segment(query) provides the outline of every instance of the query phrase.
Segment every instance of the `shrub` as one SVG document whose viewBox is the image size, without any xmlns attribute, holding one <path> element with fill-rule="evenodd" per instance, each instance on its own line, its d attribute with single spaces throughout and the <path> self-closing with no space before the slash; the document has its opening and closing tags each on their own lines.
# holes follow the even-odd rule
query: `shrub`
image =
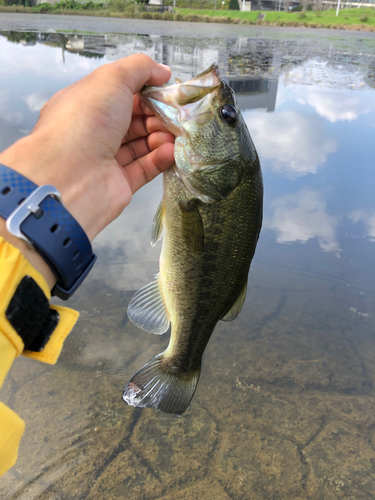
<svg viewBox="0 0 375 500">
<path fill-rule="evenodd" d="M 153 17 L 151 13 L 149 12 L 144 12 L 140 13 L 140 18 L 143 19 L 152 19 Z"/>
<path fill-rule="evenodd" d="M 200 16 L 193 14 L 189 14 L 185 16 L 184 15 L 184 20 L 191 22 L 199 22 L 199 20 Z"/>
<path fill-rule="evenodd" d="M 298 19 L 302 19 L 301 20 L 306 18 L 306 14 L 304 12 L 300 12 L 298 15 Z"/>
<path fill-rule="evenodd" d="M 364 15 L 360 17 L 359 20 L 359 21 L 364 22 L 368 21 L 368 19 L 369 19 L 367 15 Z"/>
<path fill-rule="evenodd" d="M 124 11 L 128 5 L 128 2 L 125 0 L 113 0 L 110 4 L 111 8 L 116 11 L 120 12 L 124 12 Z"/>
<path fill-rule="evenodd" d="M 169 21 L 173 20 L 174 17 L 172 12 L 165 12 L 163 15 L 163 19 L 165 20 L 169 20 Z"/>
<path fill-rule="evenodd" d="M 183 21 L 184 16 L 180 13 L 175 13 L 173 17 L 174 20 L 177 21 Z"/>
<path fill-rule="evenodd" d="M 228 8 L 230 10 L 240 10 L 239 7 L 238 0 L 230 0 Z"/>
<path fill-rule="evenodd" d="M 53 8 L 51 4 L 47 3 L 43 3 L 33 7 L 33 12 L 37 12 L 42 13 L 50 12 Z"/>
</svg>

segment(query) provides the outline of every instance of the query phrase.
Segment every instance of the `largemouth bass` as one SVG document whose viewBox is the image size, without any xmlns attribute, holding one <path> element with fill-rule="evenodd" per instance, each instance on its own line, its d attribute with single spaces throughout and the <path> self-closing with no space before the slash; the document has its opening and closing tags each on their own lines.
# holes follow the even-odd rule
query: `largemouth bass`
<svg viewBox="0 0 375 500">
<path fill-rule="evenodd" d="M 158 334 L 166 332 L 171 324 L 171 336 L 167 349 L 153 359 L 136 373 L 124 389 L 123 398 L 128 404 L 138 407 L 155 407 L 167 413 L 182 415 L 189 405 L 197 387 L 204 350 L 218 321 L 231 321 L 238 316 L 245 300 L 249 270 L 260 232 L 262 219 L 263 189 L 261 171 L 258 156 L 232 90 L 221 78 L 217 66 L 213 66 L 185 83 L 178 81 L 173 85 L 146 88 L 141 91 L 141 99 L 162 119 L 166 126 L 175 136 L 175 166 L 164 174 L 164 195 L 154 219 L 151 241 L 152 246 L 163 237 L 159 272 L 151 283 L 140 289 L 130 301 L 127 312 L 131 321 L 141 329 Z"/>
</svg>

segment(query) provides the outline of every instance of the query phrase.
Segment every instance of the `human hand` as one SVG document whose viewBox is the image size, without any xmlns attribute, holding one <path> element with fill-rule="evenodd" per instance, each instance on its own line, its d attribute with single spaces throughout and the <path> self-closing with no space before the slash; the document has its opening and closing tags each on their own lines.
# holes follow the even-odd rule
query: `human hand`
<svg viewBox="0 0 375 500">
<path fill-rule="evenodd" d="M 52 183 L 60 192 L 65 205 L 82 226 L 91 240 L 107 225 L 121 213 L 131 200 L 132 194 L 162 171 L 173 165 L 173 137 L 162 125 L 159 119 L 145 114 L 138 97 L 133 95 L 145 85 L 160 85 L 169 80 L 170 68 L 158 64 L 145 55 L 138 54 L 101 67 L 81 80 L 57 93 L 43 107 L 38 121 L 31 135 L 19 141 L 0 156 L 1 162 L 18 171 L 39 185 Z"/>
<path fill-rule="evenodd" d="M 138 54 L 100 67 L 83 79 L 57 93 L 42 109 L 40 117 L 32 133 L 16 143 L 0 155 L 0 162 L 20 172 L 38 185 L 51 184 L 59 190 L 66 207 L 82 226 L 91 241 L 107 225 L 118 216 L 130 202 L 133 193 L 161 172 L 173 166 L 173 137 L 162 125 L 159 119 L 147 113 L 136 94 L 144 85 L 160 85 L 167 82 L 171 73 L 169 68 L 158 64 L 145 55 Z"/>
</svg>

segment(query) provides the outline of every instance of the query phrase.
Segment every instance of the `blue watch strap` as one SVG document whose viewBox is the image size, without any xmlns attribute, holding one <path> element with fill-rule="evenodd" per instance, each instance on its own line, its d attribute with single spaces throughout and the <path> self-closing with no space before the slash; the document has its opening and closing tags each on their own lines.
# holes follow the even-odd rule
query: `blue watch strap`
<svg viewBox="0 0 375 500">
<path fill-rule="evenodd" d="M 96 256 L 92 251 L 91 243 L 83 229 L 58 199 L 60 193 L 52 186 L 38 186 L 22 175 L 6 166 L 0 164 L 0 216 L 7 220 L 7 227 L 10 232 L 30 243 L 50 266 L 59 281 L 51 292 L 66 301 L 70 297 L 84 280 L 96 261 Z"/>
</svg>

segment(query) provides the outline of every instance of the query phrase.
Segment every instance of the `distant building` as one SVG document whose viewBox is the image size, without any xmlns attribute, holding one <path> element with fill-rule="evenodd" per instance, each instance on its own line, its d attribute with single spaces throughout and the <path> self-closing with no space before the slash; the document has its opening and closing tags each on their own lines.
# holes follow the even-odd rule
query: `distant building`
<svg viewBox="0 0 375 500">
<path fill-rule="evenodd" d="M 228 78 L 228 85 L 235 91 L 237 100 L 240 108 L 243 109 L 263 109 L 268 112 L 272 112 L 275 110 L 276 98 L 278 86 L 278 79 L 256 78 L 247 77 L 245 78 Z"/>
<path fill-rule="evenodd" d="M 243 1 L 242 0 L 238 0 L 239 6 L 240 11 L 243 11 L 248 12 L 252 10 L 252 2 L 251 0 L 247 0 Z"/>
<path fill-rule="evenodd" d="M 340 8 L 343 9 L 350 8 L 371 7 L 375 8 L 375 0 L 366 0 L 368 1 L 360 0 L 341 0 L 340 3 Z M 325 9 L 337 8 L 337 0 L 323 0 L 322 3 Z"/>
</svg>

